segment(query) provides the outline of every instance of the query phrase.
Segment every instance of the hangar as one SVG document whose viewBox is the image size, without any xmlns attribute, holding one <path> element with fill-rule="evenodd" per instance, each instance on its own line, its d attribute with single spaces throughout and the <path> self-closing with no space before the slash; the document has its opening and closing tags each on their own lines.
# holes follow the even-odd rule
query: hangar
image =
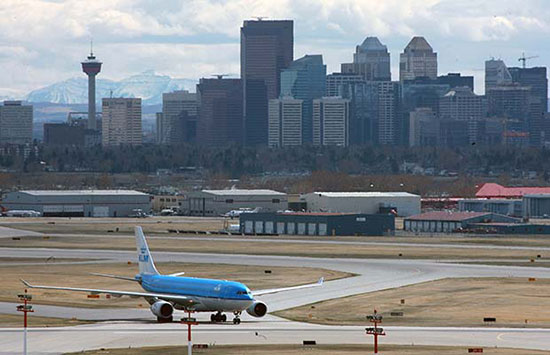
<svg viewBox="0 0 550 355">
<path fill-rule="evenodd" d="M 199 216 L 219 216 L 233 210 L 246 209 L 252 210 L 257 209 L 263 212 L 274 212 L 288 209 L 288 198 L 287 194 L 271 190 L 253 189 L 229 189 L 225 190 L 205 190 L 187 193 L 187 203 L 182 206 L 184 214 Z"/>
<path fill-rule="evenodd" d="M 136 214 L 137 209 L 148 213 L 151 209 L 151 198 L 148 194 L 132 190 L 24 190 L 20 191 L 7 193 L 2 199 L 1 206 L 9 210 L 33 210 L 39 212 L 44 216 L 71 217 L 128 217 Z"/>
<path fill-rule="evenodd" d="M 440 211 L 436 211 L 408 217 L 404 219 L 404 230 L 415 232 L 427 232 L 431 233 L 435 232 L 450 233 L 467 228 L 474 224 L 478 225 L 481 223 L 487 224 L 492 223 L 519 223 L 521 220 L 512 217 L 486 212 L 462 212 Z"/>
<path fill-rule="evenodd" d="M 420 196 L 405 192 L 313 192 L 303 196 L 307 204 L 308 211 L 313 212 L 355 213 L 371 214 L 386 213 L 393 211 L 399 216 L 407 216 L 419 214 L 421 210 L 421 201 Z"/>
<path fill-rule="evenodd" d="M 327 236 L 331 235 L 336 236 L 351 236 L 355 235 L 360 236 L 374 236 L 393 235 L 395 230 L 395 216 L 392 214 L 376 214 L 372 215 L 364 214 L 338 213 L 325 213 L 281 212 L 279 213 L 244 213 L 240 215 L 240 231 L 242 234 L 255 235 L 314 235 Z"/>
</svg>

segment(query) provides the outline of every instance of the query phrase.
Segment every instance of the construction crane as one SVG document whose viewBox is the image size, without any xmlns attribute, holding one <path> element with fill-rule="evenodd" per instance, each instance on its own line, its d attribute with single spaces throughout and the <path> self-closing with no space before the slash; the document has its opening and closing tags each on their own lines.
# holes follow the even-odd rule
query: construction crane
<svg viewBox="0 0 550 355">
<path fill-rule="evenodd" d="M 532 59 L 540 57 L 538 55 L 536 56 L 525 57 L 525 53 L 522 53 L 522 57 L 519 58 L 518 61 L 522 62 L 522 66 L 524 70 L 526 67 L 526 61 Z"/>
<path fill-rule="evenodd" d="M 263 16 L 252 16 L 252 18 L 254 18 L 258 20 L 259 21 L 263 21 L 261 20 L 266 19 L 269 17 Z"/>
<path fill-rule="evenodd" d="M 213 74 L 210 76 L 216 77 L 218 79 L 223 79 L 224 77 L 231 76 L 231 74 Z"/>
</svg>

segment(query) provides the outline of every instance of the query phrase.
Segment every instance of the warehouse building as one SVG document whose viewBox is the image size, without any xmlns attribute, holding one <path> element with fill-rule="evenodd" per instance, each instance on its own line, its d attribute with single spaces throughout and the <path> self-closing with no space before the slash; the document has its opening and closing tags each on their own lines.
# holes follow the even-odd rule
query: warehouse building
<svg viewBox="0 0 550 355">
<path fill-rule="evenodd" d="M 256 190 L 231 189 L 227 190 L 204 190 L 196 192 L 191 192 L 187 194 L 187 203 L 182 206 L 184 214 L 199 216 L 220 216 L 234 210 L 255 210 L 265 212 L 270 212 L 283 211 L 288 209 L 288 199 L 287 194 L 271 190 Z"/>
<path fill-rule="evenodd" d="M 308 211 L 313 212 L 355 213 L 372 214 L 387 213 L 393 211 L 399 216 L 407 216 L 419 214 L 421 210 L 421 201 L 420 196 L 404 192 L 315 192 L 304 195 L 303 197 L 307 204 Z"/>
<path fill-rule="evenodd" d="M 11 192 L 6 194 L 2 199 L 1 206 L 9 210 L 33 210 L 39 212 L 44 216 L 69 217 L 128 217 L 136 214 L 137 211 L 148 212 L 151 210 L 151 200 L 150 195 L 141 192 L 130 190 L 70 190 L 66 191 L 60 190 L 24 190 L 26 191 Z"/>
<path fill-rule="evenodd" d="M 458 201 L 458 209 L 463 212 L 488 212 L 510 216 L 521 217 L 523 212 L 523 205 L 521 199 L 463 199 Z"/>
<path fill-rule="evenodd" d="M 550 194 L 527 194 L 523 196 L 523 217 L 528 218 L 550 218 Z"/>
<path fill-rule="evenodd" d="M 320 213 L 295 213 L 283 212 L 281 213 L 245 213 L 240 215 L 240 230 L 242 234 L 253 235 L 301 235 L 324 236 L 343 236 L 347 235 L 368 236 L 376 236 L 393 235 L 395 230 L 395 216 L 392 214 L 372 214 Z"/>
<path fill-rule="evenodd" d="M 485 212 L 461 212 L 439 211 L 435 211 L 408 217 L 404 219 L 404 230 L 414 232 L 437 233 L 449 233 L 466 229 L 472 225 L 483 223 L 517 223 L 521 220 L 507 216 Z"/>
</svg>

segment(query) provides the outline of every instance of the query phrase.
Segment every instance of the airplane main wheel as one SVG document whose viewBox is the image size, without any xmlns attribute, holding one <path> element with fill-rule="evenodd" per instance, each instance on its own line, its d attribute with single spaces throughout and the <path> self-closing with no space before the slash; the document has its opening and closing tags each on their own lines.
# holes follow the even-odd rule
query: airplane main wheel
<svg viewBox="0 0 550 355">
<path fill-rule="evenodd" d="M 241 323 L 241 322 L 240 318 L 237 318 L 237 317 L 233 319 L 233 324 L 237 325 Z"/>
<path fill-rule="evenodd" d="M 210 317 L 211 322 L 216 322 L 216 318 L 214 314 L 213 313 Z"/>
<path fill-rule="evenodd" d="M 157 317 L 157 322 L 160 323 L 171 323 L 173 321 L 173 317 L 171 316 L 167 318 L 159 317 Z"/>
<path fill-rule="evenodd" d="M 227 320 L 227 318 L 225 314 L 224 313 L 221 317 L 221 321 L 224 322 L 228 321 Z"/>
</svg>

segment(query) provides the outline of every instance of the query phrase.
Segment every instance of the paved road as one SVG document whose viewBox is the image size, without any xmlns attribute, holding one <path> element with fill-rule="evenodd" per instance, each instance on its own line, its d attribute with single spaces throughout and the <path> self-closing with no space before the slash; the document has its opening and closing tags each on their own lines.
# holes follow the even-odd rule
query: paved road
<svg viewBox="0 0 550 355">
<path fill-rule="evenodd" d="M 127 322 L 116 322 L 64 328 L 32 328 L 29 333 L 29 346 L 32 353 L 53 354 L 95 348 L 134 347 L 168 345 L 186 345 L 185 327 L 179 324 L 162 324 Z M 203 324 L 194 328 L 193 339 L 195 343 L 220 344 L 301 344 L 303 340 L 315 340 L 320 344 L 371 344 L 372 340 L 364 335 L 364 327 L 356 326 L 325 326 L 292 322 L 273 317 L 268 317 L 260 321 L 243 322 L 240 326 Z M 550 350 L 550 330 L 536 329 L 437 328 L 417 327 L 384 327 L 388 335 L 381 339 L 381 343 L 427 345 L 443 345 L 497 347 L 518 347 L 543 350 Z M 0 333 L 0 354 L 12 354 L 21 350 L 21 329 L 2 329 Z"/>
</svg>

